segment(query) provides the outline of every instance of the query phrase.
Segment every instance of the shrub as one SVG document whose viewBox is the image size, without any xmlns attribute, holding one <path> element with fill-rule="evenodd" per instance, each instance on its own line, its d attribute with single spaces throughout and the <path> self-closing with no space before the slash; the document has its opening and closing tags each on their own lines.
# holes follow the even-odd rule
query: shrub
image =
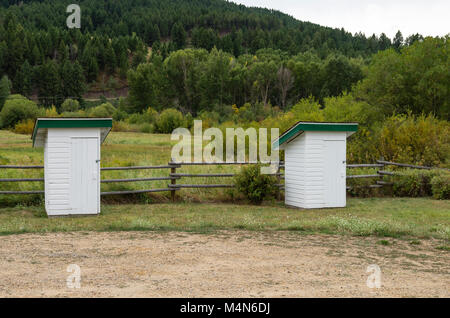
<svg viewBox="0 0 450 318">
<path fill-rule="evenodd" d="M 128 123 L 134 124 L 155 123 L 158 119 L 158 112 L 149 106 L 143 113 L 135 113 L 131 115 L 128 119 Z"/>
<path fill-rule="evenodd" d="M 143 123 L 145 124 L 141 124 L 140 128 L 140 132 L 145 133 L 153 133 L 154 131 L 154 125 L 150 123 Z"/>
<path fill-rule="evenodd" d="M 450 199 L 450 174 L 448 171 L 444 171 L 439 175 L 435 176 L 430 180 L 432 190 L 432 194 L 435 199 L 447 200 Z"/>
<path fill-rule="evenodd" d="M 67 99 L 62 103 L 61 108 L 61 112 L 75 112 L 79 110 L 80 109 L 80 105 L 78 101 L 76 100 L 71 99 Z"/>
<path fill-rule="evenodd" d="M 60 116 L 57 111 L 55 106 L 53 104 L 50 108 L 46 108 L 45 111 L 45 117 L 60 117 Z"/>
<path fill-rule="evenodd" d="M 161 133 L 170 133 L 175 129 L 179 127 L 184 127 L 185 125 L 185 120 L 182 113 L 176 109 L 170 108 L 165 110 L 160 114 L 158 121 L 156 123 L 156 130 Z"/>
<path fill-rule="evenodd" d="M 112 117 L 112 116 L 116 110 L 116 108 L 110 103 L 107 102 L 93 108 L 89 111 L 89 116 L 92 117 L 96 117 L 103 118 Z"/>
<path fill-rule="evenodd" d="M 34 128 L 35 120 L 33 119 L 26 119 L 16 124 L 14 128 L 14 132 L 20 134 L 24 134 L 28 135 L 32 133 Z"/>
<path fill-rule="evenodd" d="M 33 101 L 29 100 L 24 97 L 20 95 L 11 95 L 6 101 L 0 113 L 0 127 L 5 128 L 13 127 L 19 122 L 28 119 L 35 119 L 39 116 L 40 112 L 38 106 Z"/>
<path fill-rule="evenodd" d="M 61 114 L 61 117 L 86 117 L 87 115 L 85 111 L 84 110 L 80 110 L 76 112 L 65 112 Z"/>
<path fill-rule="evenodd" d="M 405 170 L 394 176 L 390 178 L 393 182 L 392 190 L 394 196 L 409 197 L 419 197 L 430 196 L 432 195 L 431 180 L 433 177 L 439 174 L 438 170 Z"/>
<path fill-rule="evenodd" d="M 114 120 L 115 121 L 122 121 L 128 118 L 128 114 L 124 111 L 119 109 L 115 109 L 117 110 L 113 113 L 112 117 Z"/>
<path fill-rule="evenodd" d="M 444 165 L 450 158 L 450 122 L 436 119 L 431 115 L 426 116 L 422 115 L 417 117 L 410 115 L 394 115 L 386 120 L 381 130 L 379 138 L 378 147 L 381 156 L 390 161 L 428 166 Z"/>
<path fill-rule="evenodd" d="M 252 165 L 242 168 L 241 172 L 235 176 L 235 183 L 237 190 L 245 195 L 248 199 L 248 200 L 254 204 L 261 204 L 264 199 L 270 196 L 275 194 L 276 190 L 276 179 L 272 176 L 264 174 L 261 174 L 261 167 L 258 163 L 258 165 Z"/>
</svg>

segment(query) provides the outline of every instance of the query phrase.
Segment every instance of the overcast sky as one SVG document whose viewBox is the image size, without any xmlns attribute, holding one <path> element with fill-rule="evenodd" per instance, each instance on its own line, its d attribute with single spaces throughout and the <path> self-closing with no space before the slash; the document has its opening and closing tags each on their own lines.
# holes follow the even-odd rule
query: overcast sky
<svg viewBox="0 0 450 318">
<path fill-rule="evenodd" d="M 388 37 L 393 38 L 397 30 L 401 30 L 404 38 L 412 34 L 419 33 L 423 35 L 442 36 L 450 33 L 450 0 L 324 0 L 233 0 L 231 1 L 249 6 L 264 7 L 278 10 L 294 17 L 299 20 L 307 21 L 326 26 L 341 28 L 353 33 L 361 31 L 369 36 L 374 33 L 378 35 L 384 32 Z"/>
</svg>

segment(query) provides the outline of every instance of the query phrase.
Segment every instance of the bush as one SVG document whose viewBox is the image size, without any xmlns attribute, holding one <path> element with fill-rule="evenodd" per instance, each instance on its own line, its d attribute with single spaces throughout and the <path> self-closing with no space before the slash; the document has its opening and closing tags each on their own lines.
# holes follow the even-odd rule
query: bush
<svg viewBox="0 0 450 318">
<path fill-rule="evenodd" d="M 89 115 L 90 117 L 94 117 L 105 118 L 112 117 L 116 110 L 116 109 L 111 103 L 107 102 L 93 108 L 89 111 Z"/>
<path fill-rule="evenodd" d="M 378 144 L 378 148 L 380 153 L 386 160 L 403 163 L 408 163 L 426 166 L 435 166 L 448 164 L 450 157 L 450 122 L 436 119 L 431 115 L 427 116 L 423 115 L 417 117 L 410 115 L 394 115 L 386 120 L 380 133 Z"/>
<path fill-rule="evenodd" d="M 186 123 L 182 113 L 179 111 L 175 109 L 170 108 L 165 110 L 160 114 L 158 121 L 156 123 L 156 130 L 161 133 L 172 133 L 173 130 L 179 127 L 185 127 Z"/>
<path fill-rule="evenodd" d="M 141 124 L 140 128 L 140 132 L 145 133 L 153 133 L 154 131 L 154 125 L 149 123 L 143 123 L 145 124 Z"/>
<path fill-rule="evenodd" d="M 406 170 L 401 172 L 397 175 L 390 177 L 393 183 L 392 190 L 394 196 L 407 197 L 419 197 L 432 196 L 431 179 L 435 176 L 439 174 L 438 170 Z"/>
<path fill-rule="evenodd" d="M 24 120 L 16 124 L 14 128 L 14 132 L 20 134 L 24 134 L 29 135 L 33 132 L 35 121 L 34 119 L 26 119 L 28 120 Z"/>
<path fill-rule="evenodd" d="M 148 106 L 147 110 L 143 111 L 143 113 L 135 113 L 131 115 L 128 119 L 129 124 L 134 124 L 155 123 L 158 119 L 158 112 L 152 108 Z"/>
<path fill-rule="evenodd" d="M 78 101 L 76 100 L 71 99 L 67 99 L 62 103 L 61 108 L 61 112 L 75 112 L 79 110 L 80 109 L 80 105 Z"/>
<path fill-rule="evenodd" d="M 58 113 L 55 106 L 53 104 L 50 108 L 46 108 L 45 111 L 45 117 L 61 117 Z"/>
<path fill-rule="evenodd" d="M 248 199 L 248 200 L 254 204 L 261 204 L 264 199 L 275 194 L 276 190 L 276 179 L 272 176 L 264 174 L 261 174 L 261 165 L 252 165 L 242 168 L 241 172 L 235 176 L 235 183 L 237 190 L 245 195 Z"/>
<path fill-rule="evenodd" d="M 450 199 L 450 173 L 447 171 L 443 171 L 442 174 L 435 176 L 431 179 L 432 196 L 436 199 L 446 200 Z"/>
<path fill-rule="evenodd" d="M 5 128 L 13 127 L 19 122 L 28 119 L 35 119 L 39 116 L 40 112 L 38 106 L 33 101 L 29 100 L 24 97 L 20 95 L 11 95 L 6 101 L 0 113 L 0 127 Z"/>
<path fill-rule="evenodd" d="M 87 115 L 85 111 L 84 110 L 80 110 L 76 112 L 65 112 L 61 114 L 61 117 L 86 117 Z"/>
<path fill-rule="evenodd" d="M 112 117 L 114 120 L 115 121 L 122 121 L 128 118 L 128 114 L 124 111 L 119 109 L 115 109 L 117 110 L 113 113 Z"/>
</svg>

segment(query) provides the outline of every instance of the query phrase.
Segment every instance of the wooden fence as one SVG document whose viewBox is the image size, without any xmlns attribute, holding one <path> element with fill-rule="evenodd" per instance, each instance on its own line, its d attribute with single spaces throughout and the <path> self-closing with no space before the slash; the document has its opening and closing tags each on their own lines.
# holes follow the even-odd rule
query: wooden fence
<svg viewBox="0 0 450 318">
<path fill-rule="evenodd" d="M 166 180 L 171 182 L 164 188 L 156 188 L 140 190 L 129 190 L 119 191 L 101 192 L 101 196 L 110 195 L 119 195 L 170 191 L 172 200 L 175 200 L 175 192 L 185 188 L 233 188 L 234 184 L 195 184 L 177 183 L 177 179 L 181 181 L 184 178 L 231 178 L 236 175 L 233 173 L 177 173 L 177 169 L 181 169 L 184 166 L 240 165 L 256 164 L 256 162 L 232 162 L 210 163 L 199 162 L 189 163 L 178 163 L 171 161 L 167 165 L 151 166 L 106 167 L 101 168 L 101 171 L 124 170 L 144 170 L 151 169 L 170 170 L 167 176 L 144 178 L 112 179 L 102 179 L 101 183 L 141 182 L 148 181 L 157 181 Z M 383 180 L 384 176 L 398 175 L 400 173 L 384 170 L 387 165 L 417 169 L 434 169 L 430 167 L 414 165 L 379 160 L 375 164 L 348 164 L 346 168 L 379 168 L 376 174 L 358 175 L 347 175 L 347 179 L 360 178 L 371 178 L 376 179 L 375 184 L 368 186 L 372 188 L 378 188 L 392 184 Z M 280 170 L 284 170 L 284 162 L 278 162 L 276 173 L 270 174 L 278 178 L 277 187 L 281 190 L 285 188 L 282 182 L 284 175 Z M 1 179 L 0 177 L 0 182 L 43 182 L 45 178 L 19 178 Z M 19 194 L 43 194 L 44 190 L 32 190 L 30 191 L 0 191 L 0 194 L 6 195 Z M 42 169 L 45 167 L 36 165 L 32 166 L 0 165 L 0 169 Z M 352 187 L 347 187 L 348 191 Z"/>
</svg>

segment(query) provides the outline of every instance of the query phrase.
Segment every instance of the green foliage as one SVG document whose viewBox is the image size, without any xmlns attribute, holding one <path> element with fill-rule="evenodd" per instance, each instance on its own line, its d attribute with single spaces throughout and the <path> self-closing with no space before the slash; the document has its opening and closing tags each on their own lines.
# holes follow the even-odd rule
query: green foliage
<svg viewBox="0 0 450 318">
<path fill-rule="evenodd" d="M 450 199 L 450 172 L 446 171 L 442 171 L 439 175 L 433 177 L 430 182 L 431 183 L 432 191 L 433 196 L 435 199 L 448 200 Z"/>
<path fill-rule="evenodd" d="M 399 175 L 392 176 L 391 179 L 393 183 L 392 187 L 393 195 L 401 197 L 417 197 L 432 196 L 432 189 L 431 182 L 432 178 L 440 174 L 438 170 L 406 170 L 399 172 Z"/>
<path fill-rule="evenodd" d="M 112 104 L 107 102 L 108 103 L 104 103 L 91 109 L 90 108 L 89 115 L 90 117 L 94 117 L 105 118 L 112 117 L 116 110 L 116 109 Z"/>
<path fill-rule="evenodd" d="M 348 178 L 346 184 L 351 188 L 347 191 L 351 196 L 358 197 L 377 197 L 385 195 L 383 190 L 387 189 L 387 187 L 384 189 L 376 188 L 372 188 L 368 186 L 374 185 L 379 178 Z M 347 175 L 377 175 L 377 169 L 369 168 L 352 168 L 347 170 Z"/>
<path fill-rule="evenodd" d="M 83 110 L 79 110 L 75 112 L 63 112 L 61 115 L 61 117 L 87 117 L 87 115 L 85 111 Z"/>
<path fill-rule="evenodd" d="M 237 190 L 245 195 L 250 202 L 257 205 L 261 204 L 264 199 L 270 196 L 275 194 L 276 190 L 276 179 L 272 176 L 265 174 L 261 174 L 261 165 L 250 165 L 242 168 L 240 172 L 235 176 L 234 180 Z"/>
<path fill-rule="evenodd" d="M 381 52 L 375 55 L 369 67 L 368 76 L 357 88 L 357 96 L 364 99 L 372 105 L 378 105 L 389 115 L 398 112 L 404 113 L 411 110 L 413 114 L 430 113 L 447 120 L 450 116 L 450 74 L 448 70 L 448 64 L 450 49 L 448 38 L 435 38 L 427 37 L 422 41 L 418 41 L 408 47 L 404 47 L 399 52 L 393 49 Z"/>
<path fill-rule="evenodd" d="M 0 83 L 0 111 L 1 111 L 4 105 L 7 98 L 10 94 L 10 83 L 8 77 L 5 75 L 1 78 Z"/>
<path fill-rule="evenodd" d="M 118 108 L 119 109 L 116 109 L 112 116 L 113 120 L 116 121 L 122 121 L 127 119 L 128 117 L 128 113 Z"/>
<path fill-rule="evenodd" d="M 448 165 L 450 158 L 450 123 L 447 121 L 439 120 L 431 115 L 421 115 L 417 117 L 410 115 L 393 115 L 385 120 L 381 129 L 376 145 L 380 155 L 384 157 L 386 160 L 403 163 L 412 163 L 420 165 L 429 166 Z"/>
<path fill-rule="evenodd" d="M 19 122 L 28 119 L 34 119 L 38 117 L 40 112 L 35 102 L 31 101 L 20 95 L 10 95 L 6 101 L 0 113 L 0 127 L 4 128 L 8 128 L 13 127 Z"/>
<path fill-rule="evenodd" d="M 79 102 L 76 100 L 70 99 L 66 99 L 62 104 L 60 109 L 62 113 L 63 112 L 77 112 L 80 108 Z"/>
<path fill-rule="evenodd" d="M 172 133 L 173 130 L 179 127 L 185 127 L 186 123 L 182 113 L 179 111 L 175 109 L 171 108 L 165 110 L 160 114 L 159 119 L 156 123 L 156 130 L 161 133 Z"/>
<path fill-rule="evenodd" d="M 149 123 L 145 123 L 140 126 L 140 132 L 147 133 L 153 133 L 154 131 L 154 125 Z"/>
</svg>

